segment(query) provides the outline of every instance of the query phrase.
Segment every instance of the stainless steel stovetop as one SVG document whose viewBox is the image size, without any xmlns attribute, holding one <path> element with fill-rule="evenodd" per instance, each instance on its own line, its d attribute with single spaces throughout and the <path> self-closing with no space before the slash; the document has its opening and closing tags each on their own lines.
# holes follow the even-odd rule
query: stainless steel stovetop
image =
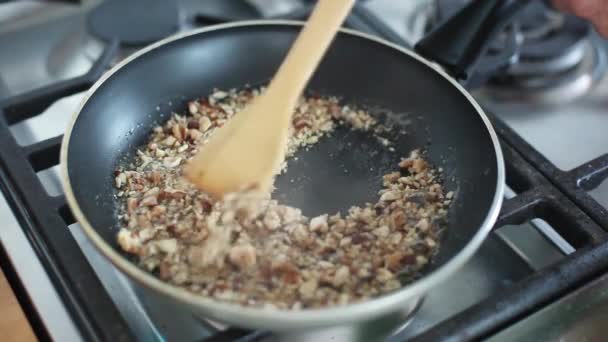
<svg viewBox="0 0 608 342">
<path fill-rule="evenodd" d="M 85 13 L 99 1 L 90 0 L 79 6 L 73 6 L 33 1 L 22 1 L 0 5 L 0 99 L 64 79 L 85 73 L 100 52 L 103 45 L 86 34 Z M 534 220 L 524 225 L 503 227 L 489 237 L 475 257 L 448 282 L 432 291 L 425 300 L 419 312 L 399 336 L 407 337 L 498 292 L 535 271 L 558 260 L 574 250 L 544 221 Z M 571 103 L 554 105 L 514 99 L 504 102 L 495 101 L 481 91 L 476 92 L 477 98 L 558 166 L 565 170 L 605 153 L 608 145 L 608 117 L 605 109 L 608 105 L 608 76 L 586 96 Z M 142 340 L 190 340 L 201 339 L 217 329 L 133 284 L 110 265 L 88 242 L 78 225 L 74 224 L 69 228 L 137 337 Z M 80 338 L 50 281 L 5 201 L 0 201 L 0 238 L 26 287 L 49 332 L 55 340 L 72 341 Z M 563 303 L 559 302 L 493 338 L 506 341 L 525 336 L 569 340 L 587 332 L 594 319 L 606 316 L 606 312 L 590 304 L 575 312 L 582 322 L 574 321 L 566 325 L 552 324 L 563 310 L 572 310 L 572 301 L 608 302 L 608 296 L 599 284 Z M 84 93 L 59 100 L 45 110 L 43 114 L 11 127 L 19 143 L 25 145 L 62 134 Z M 408 1 L 372 0 L 365 5 L 408 41 L 416 40 L 423 31 L 424 17 L 411 21 L 412 13 L 425 13 L 431 0 Z M 38 173 L 49 193 L 59 195 L 62 191 L 56 167 Z M 593 191 L 593 196 L 608 207 L 608 183 Z M 205 1 L 183 1 L 182 16 L 203 5 Z M 348 340 L 347 332 L 335 331 L 322 336 L 336 340 Z M 552 326 L 550 334 L 546 326 Z"/>
</svg>

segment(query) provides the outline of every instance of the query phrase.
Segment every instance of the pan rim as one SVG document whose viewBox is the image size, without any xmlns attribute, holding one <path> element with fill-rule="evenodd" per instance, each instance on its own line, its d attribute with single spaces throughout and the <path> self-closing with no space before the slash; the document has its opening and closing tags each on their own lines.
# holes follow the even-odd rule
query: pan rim
<svg viewBox="0 0 608 342">
<path fill-rule="evenodd" d="M 445 280 L 463 266 L 478 249 L 497 220 L 502 203 L 505 189 L 505 169 L 503 156 L 497 134 L 484 111 L 472 96 L 453 78 L 444 71 L 442 67 L 410 50 L 373 35 L 350 29 L 342 28 L 340 33 L 371 41 L 404 54 L 427 66 L 455 86 L 476 111 L 485 126 L 494 148 L 497 165 L 497 180 L 495 192 L 489 209 L 480 227 L 463 249 L 444 264 L 418 280 L 392 293 L 358 303 L 321 309 L 289 310 L 272 310 L 248 307 L 223 302 L 192 293 L 184 289 L 168 284 L 137 266 L 122 255 L 110 245 L 97 233 L 80 208 L 72 189 L 69 177 L 68 157 L 69 143 L 74 126 L 82 110 L 101 85 L 130 62 L 153 50 L 180 39 L 208 32 L 241 27 L 274 26 L 302 26 L 305 22 L 290 20 L 249 20 L 209 26 L 173 35 L 150 45 L 134 53 L 107 71 L 88 91 L 71 119 L 63 138 L 60 155 L 60 165 L 63 187 L 68 204 L 76 219 L 94 246 L 116 267 L 143 286 L 150 288 L 183 304 L 197 309 L 212 318 L 240 326 L 281 331 L 296 328 L 308 328 L 339 325 L 368 320 L 403 309 L 407 303 L 420 298 L 430 289 Z"/>
</svg>

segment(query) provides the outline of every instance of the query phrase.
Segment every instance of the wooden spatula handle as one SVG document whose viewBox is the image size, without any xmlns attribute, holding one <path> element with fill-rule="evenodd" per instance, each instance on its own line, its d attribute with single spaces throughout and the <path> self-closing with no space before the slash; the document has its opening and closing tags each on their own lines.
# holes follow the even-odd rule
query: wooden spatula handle
<svg viewBox="0 0 608 342">
<path fill-rule="evenodd" d="M 319 0 L 311 15 L 300 34 L 292 46 L 275 77 L 271 82 L 267 90 L 273 96 L 278 96 L 291 103 L 295 103 L 311 77 L 340 27 L 356 1 L 354 0 Z"/>
<path fill-rule="evenodd" d="M 264 94 L 258 97 L 225 125 L 212 135 L 208 142 L 192 159 L 184 171 L 187 178 L 201 189 L 217 197 L 246 188 L 266 192 L 270 190 L 274 177 L 279 170 L 287 151 L 290 122 L 298 99 L 345 18 L 354 4 L 355 0 L 319 0 L 312 14 L 288 53 L 287 57 Z"/>
</svg>

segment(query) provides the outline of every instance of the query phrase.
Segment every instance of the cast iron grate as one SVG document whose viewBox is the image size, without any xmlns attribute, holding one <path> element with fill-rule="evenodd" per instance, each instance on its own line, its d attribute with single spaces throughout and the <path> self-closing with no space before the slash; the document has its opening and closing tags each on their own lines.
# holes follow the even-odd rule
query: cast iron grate
<svg viewBox="0 0 608 342">
<path fill-rule="evenodd" d="M 494 123 L 501 138 L 507 167 L 507 183 L 519 194 L 504 203 L 496 228 L 509 224 L 516 224 L 539 218 L 549 222 L 577 251 L 554 264 L 509 287 L 505 292 L 494 295 L 416 336 L 415 340 L 432 340 L 450 338 L 469 340 L 490 336 L 598 276 L 608 269 L 608 243 L 606 239 L 608 218 L 606 210 L 586 193 L 596 187 L 608 176 L 608 153 L 569 172 L 561 171 L 501 121 L 495 118 Z M 66 226 L 75 222 L 63 196 L 49 197 L 35 173 L 58 164 L 61 136 L 55 137 L 27 146 L 20 146 L 10 131 L 9 126 L 38 115 L 56 100 L 88 89 L 101 75 L 117 54 L 119 42 L 109 44 L 102 55 L 87 74 L 6 99 L 0 102 L 0 186 L 22 228 L 51 279 L 84 339 L 88 341 L 133 340 L 134 336 L 89 264 Z M 406 45 L 403 40 L 362 6 L 357 6 L 346 22 L 346 26 L 378 35 L 401 45 Z M 266 337 L 266 333 L 231 328 L 209 338 L 204 341 L 257 341 Z M 310 12 L 306 9 L 283 17 L 291 19 L 303 19 Z M 8 272 L 12 286 L 25 293 L 17 277 Z M 35 310 L 22 294 L 20 300 L 34 316 Z M 33 324 L 39 336 L 48 336 L 41 324 Z M 39 322 L 39 317 L 32 317 L 33 321 Z"/>
</svg>

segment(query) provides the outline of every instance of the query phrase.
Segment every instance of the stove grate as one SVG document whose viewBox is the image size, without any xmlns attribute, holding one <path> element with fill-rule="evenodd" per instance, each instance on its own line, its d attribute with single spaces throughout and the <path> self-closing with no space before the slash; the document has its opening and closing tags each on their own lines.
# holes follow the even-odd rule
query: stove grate
<svg viewBox="0 0 608 342">
<path fill-rule="evenodd" d="M 56 100 L 90 88 L 106 69 L 117 52 L 118 44 L 114 42 L 108 46 L 89 72 L 84 75 L 44 87 L 0 101 L 0 173 L 0 186 L 10 206 L 38 257 L 41 261 L 66 307 L 85 340 L 97 341 L 116 340 L 132 340 L 133 335 L 93 270 L 67 227 L 74 222 L 63 195 L 54 197 L 49 196 L 37 176 L 36 172 L 58 164 L 61 136 L 45 140 L 29 146 L 19 146 L 8 126 L 38 115 Z M 40 336 L 46 336 L 46 331 L 35 331 Z"/>
</svg>

